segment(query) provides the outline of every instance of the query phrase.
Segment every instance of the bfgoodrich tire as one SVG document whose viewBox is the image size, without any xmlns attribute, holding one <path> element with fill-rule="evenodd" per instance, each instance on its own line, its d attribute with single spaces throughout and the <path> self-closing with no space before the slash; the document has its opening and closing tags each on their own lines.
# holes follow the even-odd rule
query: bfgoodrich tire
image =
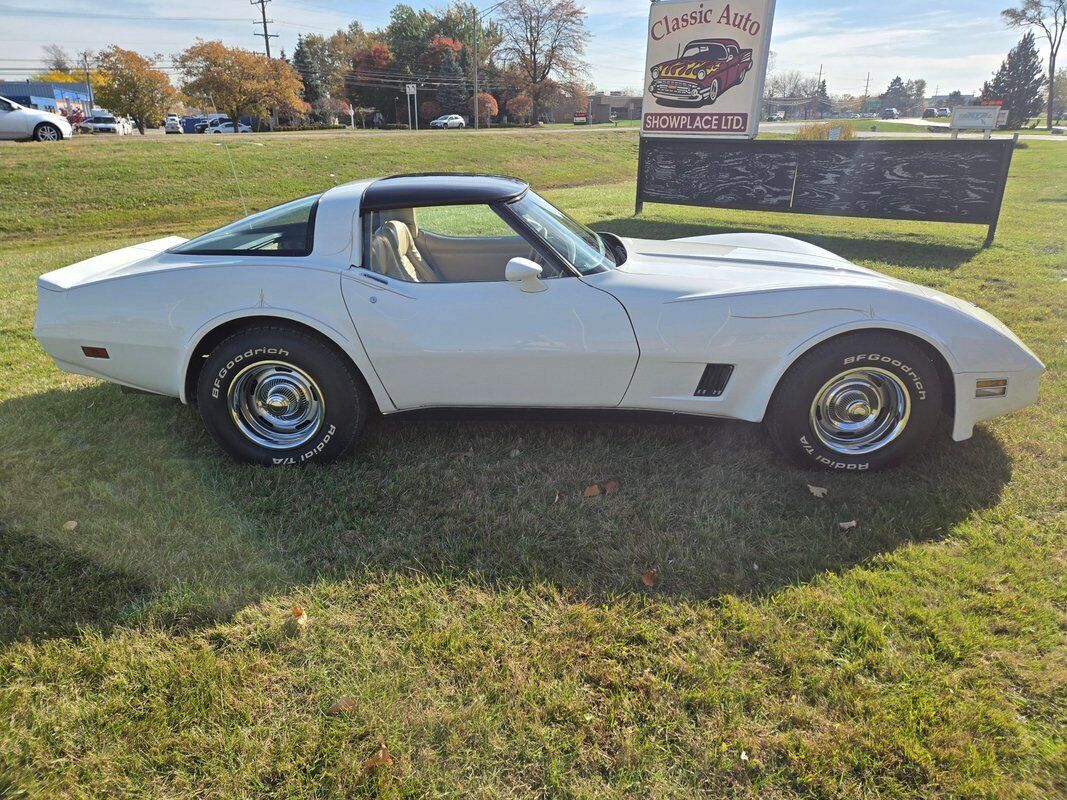
<svg viewBox="0 0 1067 800">
<path fill-rule="evenodd" d="M 370 394 L 360 374 L 343 354 L 311 334 L 282 327 L 267 326 L 244 329 L 219 343 L 206 360 L 198 379 L 197 404 L 207 431 L 235 460 L 271 466 L 285 466 L 331 462 L 344 455 L 358 438 L 370 410 Z"/>
<path fill-rule="evenodd" d="M 819 345 L 801 357 L 782 378 L 772 398 L 765 425 L 774 444 L 795 463 L 812 468 L 847 471 L 865 471 L 892 466 L 927 442 L 937 427 L 942 411 L 942 389 L 936 365 L 921 346 L 902 336 L 886 332 L 871 331 L 843 335 Z"/>
</svg>

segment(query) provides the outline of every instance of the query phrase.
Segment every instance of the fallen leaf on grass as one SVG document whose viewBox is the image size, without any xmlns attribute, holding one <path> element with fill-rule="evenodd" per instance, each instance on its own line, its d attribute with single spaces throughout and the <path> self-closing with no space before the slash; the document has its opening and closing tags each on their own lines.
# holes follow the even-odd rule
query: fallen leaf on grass
<svg viewBox="0 0 1067 800">
<path fill-rule="evenodd" d="M 651 569 L 644 572 L 641 577 L 642 584 L 647 587 L 654 587 L 658 582 L 658 570 L 654 569 Z"/>
<path fill-rule="evenodd" d="M 378 768 L 387 768 L 393 766 L 393 759 L 384 742 L 373 755 L 364 762 L 364 770 L 367 771 Z"/>
<path fill-rule="evenodd" d="M 838 527 L 842 530 L 848 530 L 857 527 L 857 520 L 850 520 L 852 521 L 840 522 Z"/>
<path fill-rule="evenodd" d="M 807 487 L 811 494 L 817 498 L 822 498 L 826 496 L 828 492 L 828 489 L 823 487 L 815 486 L 809 484 Z"/>
<path fill-rule="evenodd" d="M 510 451 L 510 458 L 516 458 L 520 456 L 521 454 L 521 450 L 517 448 L 515 448 Z"/>
<path fill-rule="evenodd" d="M 749 756 L 745 750 L 742 750 L 740 755 L 740 759 L 745 762 L 749 761 Z"/>
<path fill-rule="evenodd" d="M 558 490 L 556 490 L 553 502 L 553 505 L 560 503 L 562 499 L 562 493 Z"/>
<path fill-rule="evenodd" d="M 62 525 L 63 529 L 69 531 L 73 531 L 78 527 L 78 522 L 74 520 L 69 520 Z"/>
<path fill-rule="evenodd" d="M 586 497 L 595 497 L 608 494 L 613 493 L 619 490 L 621 485 L 619 481 L 615 479 L 609 479 L 604 481 L 586 486 L 582 493 Z"/>
<path fill-rule="evenodd" d="M 327 713 L 332 715 L 349 714 L 355 711 L 357 707 L 356 700 L 350 695 L 344 695 L 328 707 Z"/>
<path fill-rule="evenodd" d="M 290 632 L 296 635 L 305 634 L 308 623 L 308 617 L 306 612 L 301 606 L 294 606 L 292 609 L 292 615 L 287 622 Z"/>
</svg>

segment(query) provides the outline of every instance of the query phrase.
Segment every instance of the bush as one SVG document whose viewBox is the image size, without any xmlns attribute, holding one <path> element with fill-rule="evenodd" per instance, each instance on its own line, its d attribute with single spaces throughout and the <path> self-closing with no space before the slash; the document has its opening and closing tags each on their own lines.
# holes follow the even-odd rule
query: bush
<svg viewBox="0 0 1067 800">
<path fill-rule="evenodd" d="M 390 123 L 383 125 L 384 129 L 389 130 L 409 130 L 409 125 L 405 123 Z"/>
<path fill-rule="evenodd" d="M 309 131 L 307 130 L 334 130 L 347 129 L 348 125 L 338 124 L 316 123 L 306 123 L 308 124 L 290 125 L 280 125 L 272 129 L 276 132 Z"/>
<path fill-rule="evenodd" d="M 846 123 L 844 124 L 833 125 L 829 123 L 814 123 L 801 126 L 795 135 L 795 138 L 801 140 L 828 140 L 830 129 L 834 127 L 840 128 L 840 139 L 843 140 L 855 139 L 855 132 L 851 124 Z"/>
</svg>

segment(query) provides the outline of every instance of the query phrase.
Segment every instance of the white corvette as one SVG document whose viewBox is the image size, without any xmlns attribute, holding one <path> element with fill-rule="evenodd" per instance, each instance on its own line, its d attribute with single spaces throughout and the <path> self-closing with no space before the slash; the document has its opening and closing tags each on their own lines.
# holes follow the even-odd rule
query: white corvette
<svg viewBox="0 0 1067 800">
<path fill-rule="evenodd" d="M 356 182 L 278 206 L 192 240 L 170 237 L 110 252 L 40 276 L 35 335 L 60 368 L 195 403 L 210 434 L 236 459 L 274 466 L 333 460 L 351 448 L 369 415 L 446 407 L 635 409 L 763 422 L 780 450 L 802 465 L 844 470 L 867 470 L 891 464 L 929 439 L 942 415 L 949 417 L 953 439 L 968 439 L 976 422 L 1035 403 L 1043 364 L 1004 324 L 967 302 L 860 267 L 816 246 L 780 236 L 744 233 L 661 241 L 631 239 L 589 231 L 516 179 L 468 175 L 411 175 Z"/>
</svg>

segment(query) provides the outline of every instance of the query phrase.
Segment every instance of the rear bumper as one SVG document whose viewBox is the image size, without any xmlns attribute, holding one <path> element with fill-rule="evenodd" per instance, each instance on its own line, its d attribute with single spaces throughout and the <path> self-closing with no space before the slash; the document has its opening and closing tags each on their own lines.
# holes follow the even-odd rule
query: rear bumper
<svg viewBox="0 0 1067 800">
<path fill-rule="evenodd" d="M 1043 367 L 1030 370 L 1008 372 L 958 373 L 954 375 L 955 397 L 955 412 L 951 438 L 959 441 L 972 437 L 975 423 L 1019 410 L 1035 403 L 1038 398 L 1040 378 L 1043 372 Z M 984 379 L 1007 379 L 1007 391 L 1003 397 L 976 397 L 976 382 Z"/>
</svg>

